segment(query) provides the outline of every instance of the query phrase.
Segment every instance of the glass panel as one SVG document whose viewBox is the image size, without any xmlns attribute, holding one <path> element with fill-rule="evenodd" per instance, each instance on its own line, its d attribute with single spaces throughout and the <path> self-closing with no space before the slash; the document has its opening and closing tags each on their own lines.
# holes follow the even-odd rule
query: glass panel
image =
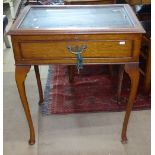
<svg viewBox="0 0 155 155">
<path fill-rule="evenodd" d="M 25 29 L 36 28 L 36 29 L 43 28 L 41 29 L 48 28 L 102 28 L 129 28 L 133 27 L 133 25 L 125 10 L 123 6 L 115 6 L 111 7 L 107 6 L 109 7 L 98 7 L 70 8 L 31 8 L 27 15 L 19 27 L 20 28 Z"/>
</svg>

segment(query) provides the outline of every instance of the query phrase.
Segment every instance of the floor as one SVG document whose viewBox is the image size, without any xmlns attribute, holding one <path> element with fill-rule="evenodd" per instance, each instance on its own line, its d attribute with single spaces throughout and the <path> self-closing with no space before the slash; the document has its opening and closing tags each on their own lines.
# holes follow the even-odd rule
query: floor
<svg viewBox="0 0 155 155">
<path fill-rule="evenodd" d="M 39 111 L 38 100 L 38 96 L 37 85 L 35 80 L 35 76 L 33 67 L 27 77 L 26 85 L 27 95 L 30 106 L 31 111 L 36 133 L 36 144 L 32 146 L 28 145 L 28 136 L 29 136 L 27 123 L 17 90 L 14 77 L 14 60 L 13 55 L 12 48 L 6 49 L 4 44 L 3 50 L 4 72 L 4 132 L 4 155 L 151 155 L 151 114 L 150 110 L 137 111 L 133 111 L 130 120 L 128 130 L 128 143 L 124 145 L 120 142 L 120 137 L 124 112 L 111 112 L 89 113 L 72 114 L 64 115 L 58 115 L 42 116 Z M 47 72 L 48 66 L 40 66 L 41 77 L 43 89 L 46 83 Z M 9 20 L 8 30 L 12 22 L 10 18 L 10 14 L 9 10 L 6 10 Z"/>
</svg>

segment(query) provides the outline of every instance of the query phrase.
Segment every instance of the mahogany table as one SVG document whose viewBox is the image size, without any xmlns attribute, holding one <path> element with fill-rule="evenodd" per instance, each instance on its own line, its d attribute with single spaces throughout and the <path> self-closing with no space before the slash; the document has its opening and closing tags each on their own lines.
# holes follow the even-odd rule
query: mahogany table
<svg viewBox="0 0 155 155">
<path fill-rule="evenodd" d="M 40 100 L 41 104 L 43 101 L 43 96 L 39 72 L 38 65 L 61 64 L 71 65 L 76 64 L 78 70 L 82 69 L 85 64 L 124 64 L 125 70 L 129 76 L 131 81 L 131 88 L 128 101 L 121 135 L 123 144 L 127 142 L 127 138 L 126 134 L 129 118 L 136 95 L 139 79 L 139 66 L 138 66 L 142 34 L 145 33 L 137 18 L 128 4 L 113 4 L 109 5 L 85 5 L 81 6 L 76 5 L 58 6 L 27 6 L 16 20 L 9 32 L 12 42 L 16 68 L 15 71 L 15 76 L 18 89 L 22 104 L 24 108 L 30 131 L 30 137 L 29 144 L 35 144 L 35 133 L 28 103 L 25 90 L 25 79 L 32 65 L 34 65 L 38 85 Z"/>
</svg>

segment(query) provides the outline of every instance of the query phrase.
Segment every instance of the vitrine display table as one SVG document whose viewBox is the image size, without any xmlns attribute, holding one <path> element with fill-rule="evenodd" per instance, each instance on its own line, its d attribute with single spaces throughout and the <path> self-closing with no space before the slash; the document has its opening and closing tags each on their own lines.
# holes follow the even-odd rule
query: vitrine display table
<svg viewBox="0 0 155 155">
<path fill-rule="evenodd" d="M 35 144 L 35 133 L 25 90 L 25 85 L 24 83 L 27 75 L 32 65 L 34 65 L 36 74 L 40 97 L 40 103 L 43 103 L 43 98 L 40 78 L 39 74 L 38 65 L 60 64 L 67 65 L 76 65 L 78 70 L 82 69 L 84 65 L 107 64 L 125 64 L 125 70 L 129 76 L 131 81 L 131 87 L 124 120 L 122 132 L 122 141 L 124 144 L 127 140 L 126 134 L 129 118 L 136 95 L 139 79 L 139 68 L 138 66 L 142 33 L 145 32 L 129 5 L 117 4 L 110 5 L 88 5 L 78 6 L 74 5 L 60 6 L 27 6 L 15 22 L 9 32 L 12 42 L 16 68 L 15 73 L 16 81 L 20 97 L 25 111 L 30 131 L 30 137 L 29 144 Z"/>
</svg>

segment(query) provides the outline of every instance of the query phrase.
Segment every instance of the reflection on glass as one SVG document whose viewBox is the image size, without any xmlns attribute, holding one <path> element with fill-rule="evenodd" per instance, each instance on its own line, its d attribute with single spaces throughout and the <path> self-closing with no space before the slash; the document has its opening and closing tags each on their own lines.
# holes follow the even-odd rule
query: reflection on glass
<svg viewBox="0 0 155 155">
<path fill-rule="evenodd" d="M 133 25 L 128 16 L 123 6 L 117 6 L 113 7 L 101 7 L 93 8 L 95 7 L 75 8 L 31 8 L 27 15 L 19 27 L 19 28 L 26 29 L 33 28 L 37 29 L 42 28 L 86 28 L 90 27 L 93 28 L 101 27 L 106 29 L 111 28 L 129 28 L 133 27 Z"/>
</svg>

